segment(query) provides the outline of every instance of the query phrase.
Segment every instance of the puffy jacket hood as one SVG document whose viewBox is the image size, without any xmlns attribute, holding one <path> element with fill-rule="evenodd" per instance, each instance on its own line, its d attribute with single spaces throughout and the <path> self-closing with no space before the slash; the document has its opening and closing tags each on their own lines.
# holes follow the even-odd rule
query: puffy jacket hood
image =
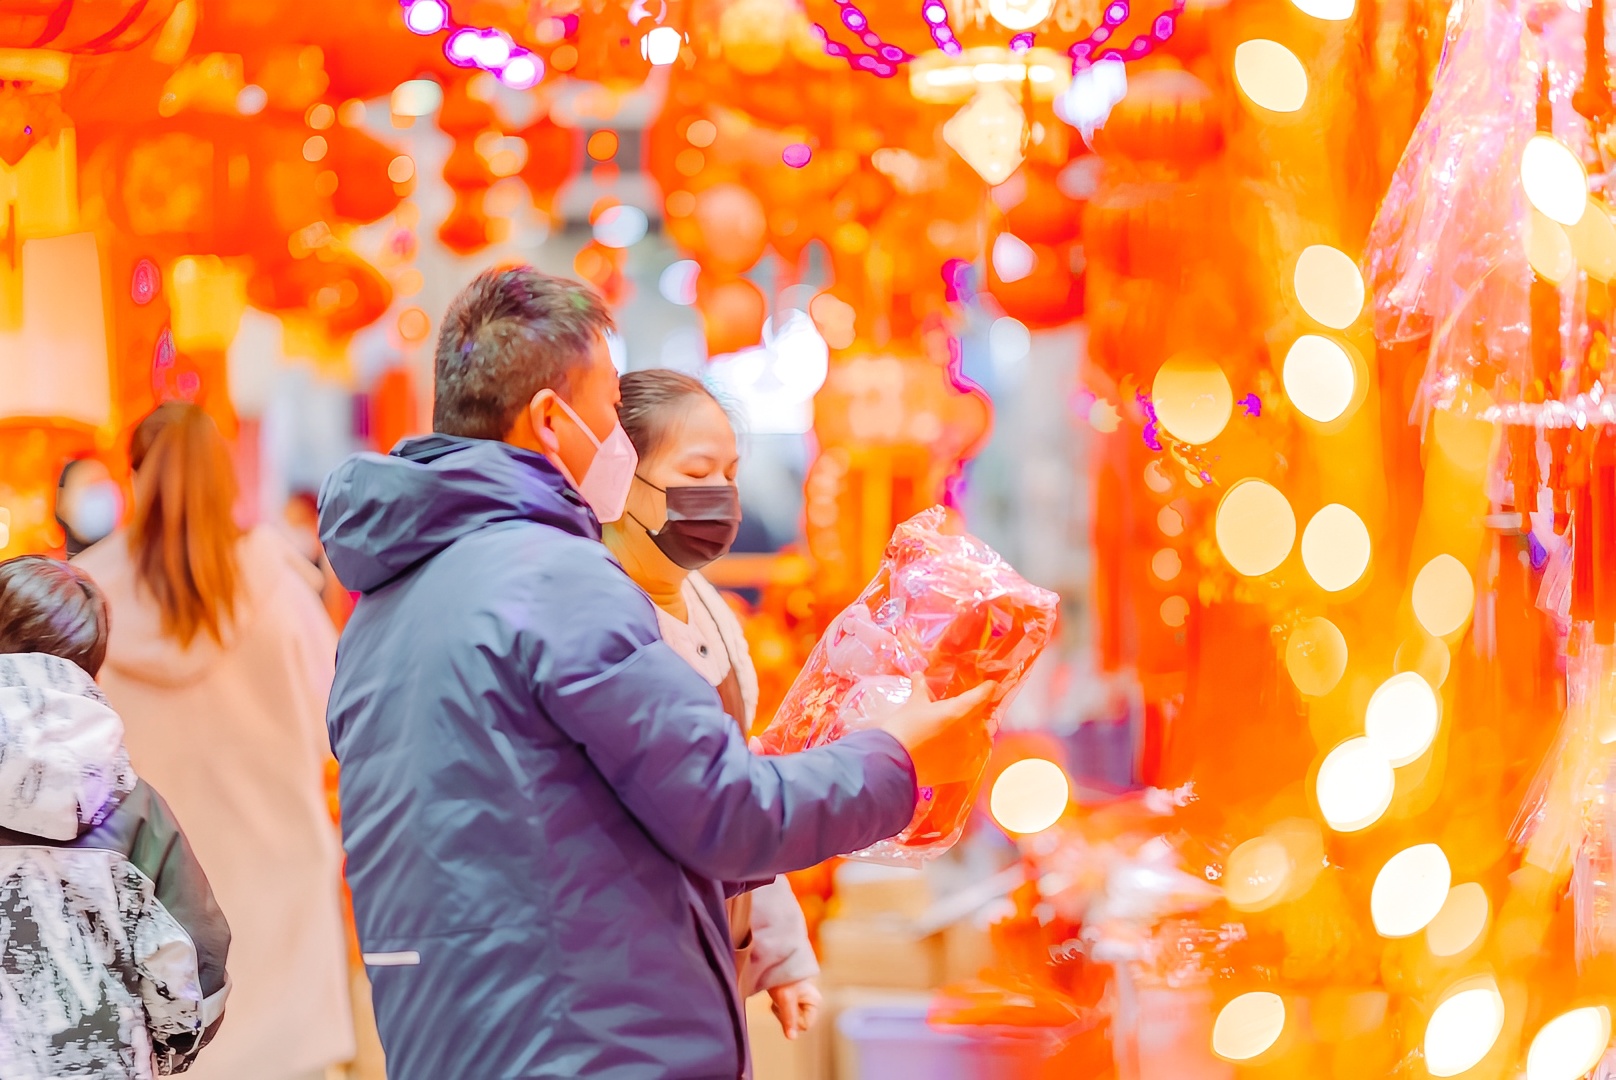
<svg viewBox="0 0 1616 1080">
<path fill-rule="evenodd" d="M 39 654 L 0 654 L 0 828 L 57 841 L 72 840 L 101 821 L 135 785 L 136 778 L 123 744 L 123 723 L 92 680 L 79 666 L 57 657 Z"/>
<path fill-rule="evenodd" d="M 376 590 L 471 532 L 507 521 L 534 521 L 574 534 L 599 540 L 601 527 L 581 497 L 544 456 L 496 441 L 434 435 L 404 441 L 389 455 L 366 453 L 349 458 L 327 478 L 320 496 L 320 530 L 327 557 L 346 588 L 364 593 Z"/>
</svg>

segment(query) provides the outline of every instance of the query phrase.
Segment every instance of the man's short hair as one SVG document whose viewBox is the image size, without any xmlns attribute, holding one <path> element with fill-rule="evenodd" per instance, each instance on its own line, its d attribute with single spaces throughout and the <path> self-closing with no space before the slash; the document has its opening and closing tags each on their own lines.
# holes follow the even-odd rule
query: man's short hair
<svg viewBox="0 0 1616 1080">
<path fill-rule="evenodd" d="M 550 388 L 565 396 L 570 372 L 587 362 L 600 335 L 616 329 L 611 314 L 597 292 L 576 281 L 544 274 L 527 265 L 484 271 L 454 299 L 443 320 L 436 352 L 434 430 L 442 434 L 497 440 L 505 437 L 522 411 L 541 389 Z"/>
<path fill-rule="evenodd" d="M 93 678 L 98 674 L 107 652 L 109 633 L 108 605 L 100 589 L 83 571 L 70 564 L 42 556 L 23 556 L 0 562 L 0 653 L 44 653 L 76 663 Z"/>
</svg>

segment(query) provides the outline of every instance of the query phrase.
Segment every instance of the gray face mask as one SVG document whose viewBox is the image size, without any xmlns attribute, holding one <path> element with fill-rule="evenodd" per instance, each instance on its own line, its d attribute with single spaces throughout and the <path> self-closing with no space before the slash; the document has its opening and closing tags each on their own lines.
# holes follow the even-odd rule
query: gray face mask
<svg viewBox="0 0 1616 1080">
<path fill-rule="evenodd" d="M 737 535 L 742 516 L 738 492 L 734 484 L 674 486 L 662 489 L 639 477 L 642 482 L 666 496 L 667 519 L 660 530 L 646 532 L 662 553 L 677 566 L 687 570 L 699 570 L 728 552 Z"/>
</svg>

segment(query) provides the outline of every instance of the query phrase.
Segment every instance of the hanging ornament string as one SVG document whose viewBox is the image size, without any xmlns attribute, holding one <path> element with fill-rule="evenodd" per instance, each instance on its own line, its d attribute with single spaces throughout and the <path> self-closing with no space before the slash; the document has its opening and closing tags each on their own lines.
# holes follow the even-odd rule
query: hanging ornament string
<svg viewBox="0 0 1616 1080">
<path fill-rule="evenodd" d="M 833 39 L 823 25 L 814 22 L 813 29 L 823 41 L 826 54 L 844 60 L 853 68 L 885 78 L 890 78 L 897 74 L 899 66 L 914 60 L 913 55 L 894 45 L 885 42 L 870 28 L 868 18 L 862 10 L 849 0 L 837 0 L 841 22 L 850 31 L 858 35 L 860 40 L 873 53 L 858 53 L 846 45 Z"/>
<path fill-rule="evenodd" d="M 1134 60 L 1144 57 L 1171 37 L 1183 12 L 1185 0 L 1177 0 L 1170 9 L 1159 14 L 1152 22 L 1150 33 L 1139 35 L 1124 49 L 1104 48 L 1119 27 L 1128 20 L 1132 10 L 1128 0 L 1114 0 L 1105 10 L 1101 25 L 1085 38 L 1069 47 L 1068 54 L 1071 58 L 1074 74 L 1100 60 L 1112 59 L 1122 61 Z"/>
<path fill-rule="evenodd" d="M 1177 0 L 1153 19 L 1149 33 L 1138 35 L 1123 49 L 1107 45 L 1132 13 L 1131 0 L 1114 0 L 1105 9 L 1100 26 L 1067 49 L 1074 74 L 1100 60 L 1130 61 L 1142 58 L 1170 39 L 1184 10 L 1185 0 Z M 916 59 L 901 48 L 884 42 L 870 27 L 867 15 L 850 0 L 837 0 L 842 24 L 874 52 L 861 54 L 832 38 L 826 27 L 815 22 L 814 29 L 823 41 L 826 54 L 848 61 L 851 67 L 888 78 L 896 74 L 898 67 Z M 952 27 L 949 12 L 943 0 L 922 0 L 920 14 L 936 47 L 949 57 L 959 56 L 963 50 Z M 1010 39 L 1010 48 L 1019 54 L 1032 48 L 1036 36 L 1031 32 L 1020 32 Z"/>
</svg>

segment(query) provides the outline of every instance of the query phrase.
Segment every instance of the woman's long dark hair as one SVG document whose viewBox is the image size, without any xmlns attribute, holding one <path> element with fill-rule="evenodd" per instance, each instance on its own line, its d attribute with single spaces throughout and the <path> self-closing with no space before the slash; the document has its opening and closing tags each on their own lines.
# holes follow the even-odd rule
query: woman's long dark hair
<svg viewBox="0 0 1616 1080">
<path fill-rule="evenodd" d="M 199 406 L 175 402 L 160 406 L 136 428 L 131 441 L 131 463 L 135 471 L 134 505 L 127 537 L 138 583 L 151 592 L 160 609 L 162 633 L 188 646 L 201 631 L 222 642 L 224 627 L 234 615 L 241 585 L 237 551 L 243 533 L 232 516 L 238 488 L 228 447 L 211 418 Z"/>
</svg>

